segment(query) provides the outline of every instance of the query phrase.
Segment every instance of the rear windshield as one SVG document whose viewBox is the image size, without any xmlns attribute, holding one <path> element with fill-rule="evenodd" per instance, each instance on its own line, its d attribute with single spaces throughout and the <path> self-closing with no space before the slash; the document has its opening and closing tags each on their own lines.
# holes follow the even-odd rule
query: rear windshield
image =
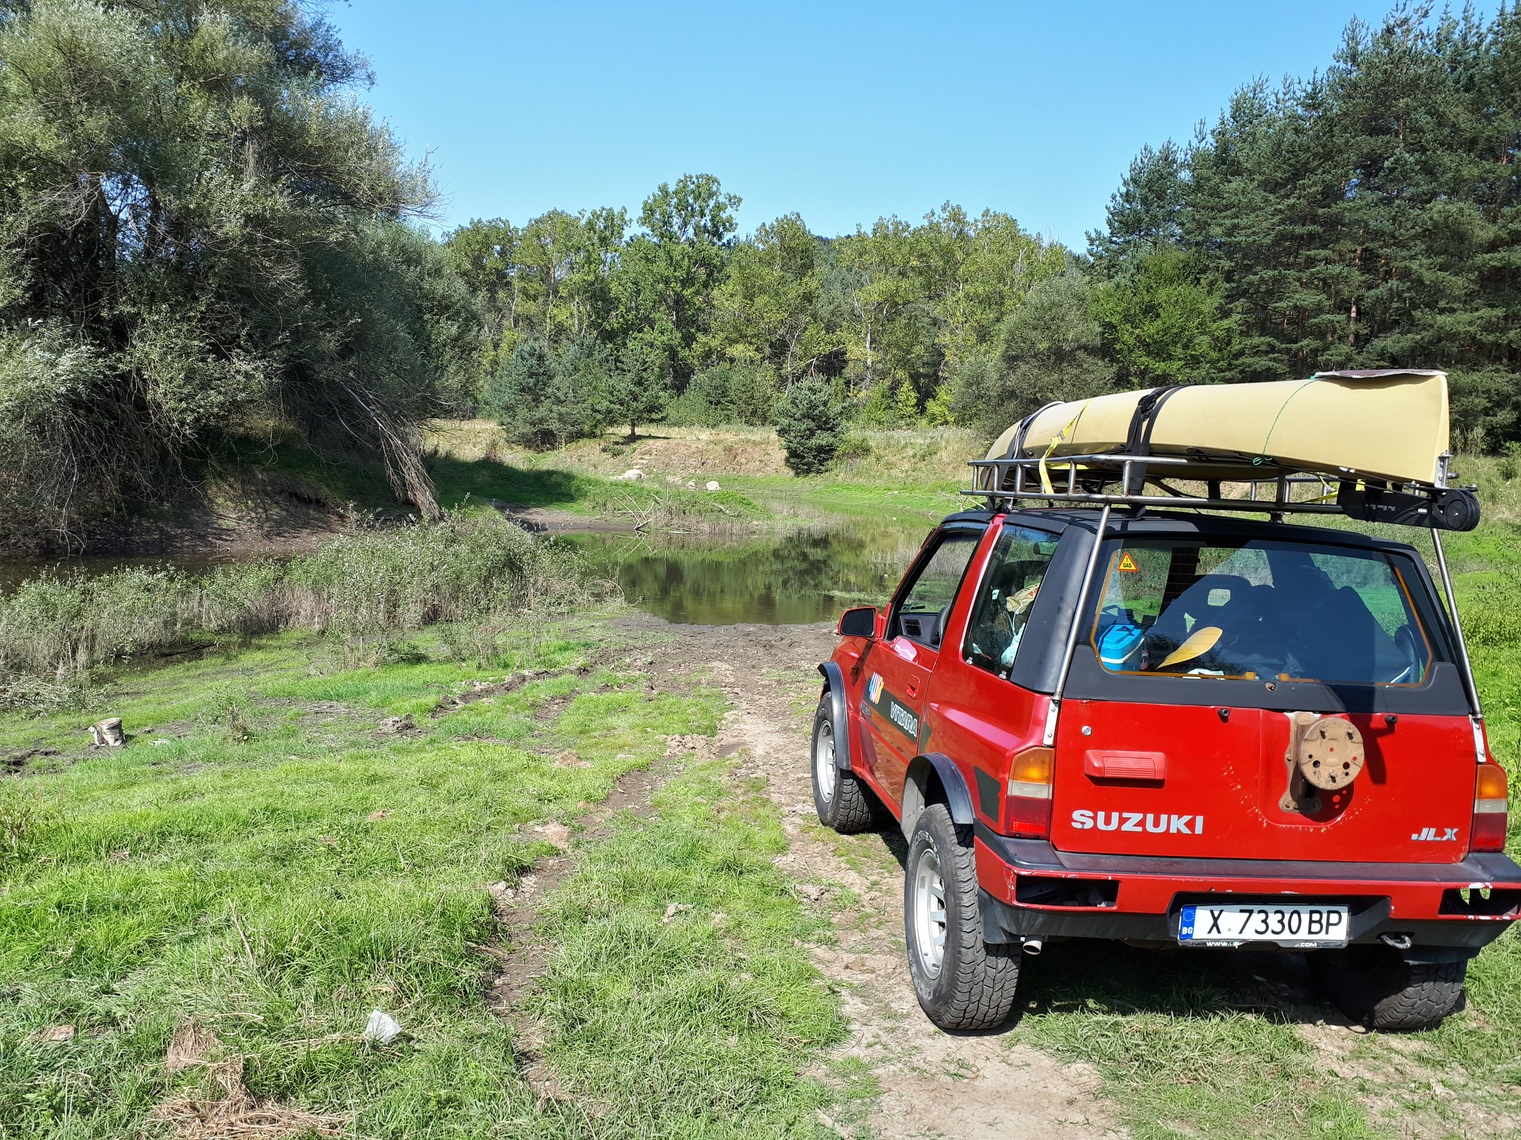
<svg viewBox="0 0 1521 1140">
<path fill-rule="evenodd" d="M 1251 541 L 1233 545 L 1181 539 L 1127 540 L 1102 565 L 1102 594 L 1090 641 L 1104 669 L 1116 673 L 1409 685 L 1421 684 L 1439 654 L 1411 595 L 1420 585 L 1409 557 L 1298 542 Z"/>
</svg>

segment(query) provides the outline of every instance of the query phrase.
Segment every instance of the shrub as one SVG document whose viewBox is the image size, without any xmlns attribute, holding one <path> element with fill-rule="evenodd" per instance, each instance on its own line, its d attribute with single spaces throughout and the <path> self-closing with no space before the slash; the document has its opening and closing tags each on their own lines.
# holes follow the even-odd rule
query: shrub
<svg viewBox="0 0 1521 1140">
<path fill-rule="evenodd" d="M 741 363 L 723 363 L 706 369 L 693 377 L 685 392 L 671 404 L 669 421 L 685 426 L 714 427 L 729 425 L 761 426 L 772 423 L 776 401 L 776 379 L 773 371 L 767 366 Z"/>
<path fill-rule="evenodd" d="M 612 369 L 606 349 L 592 340 L 573 342 L 555 355 L 540 342 L 526 340 L 518 343 L 489 384 L 482 398 L 483 410 L 502 424 L 509 438 L 525 446 L 542 449 L 562 446 L 570 440 L 598 434 L 603 427 L 601 413 L 611 382 Z"/>
<path fill-rule="evenodd" d="M 795 383 L 778 406 L 776 426 L 786 452 L 786 464 L 798 475 L 815 474 L 826 470 L 838 451 L 842 438 L 844 423 L 843 411 L 829 383 L 818 378 L 809 378 Z"/>
<path fill-rule="evenodd" d="M 498 612 L 564 608 L 586 597 L 582 564 L 565 546 L 540 541 L 495 512 L 478 515 L 448 513 L 438 521 L 340 536 L 315 552 L 283 562 L 265 561 L 221 567 L 200 580 L 176 571 L 130 568 L 98 576 L 43 577 L 26 581 L 9 597 L 0 597 L 0 681 L 0 705 L 22 708 L 56 703 L 56 692 L 34 678 L 51 675 L 62 681 L 83 676 L 96 665 L 177 647 L 193 636 L 242 635 L 300 628 L 372 640 L 386 633 Z"/>
</svg>

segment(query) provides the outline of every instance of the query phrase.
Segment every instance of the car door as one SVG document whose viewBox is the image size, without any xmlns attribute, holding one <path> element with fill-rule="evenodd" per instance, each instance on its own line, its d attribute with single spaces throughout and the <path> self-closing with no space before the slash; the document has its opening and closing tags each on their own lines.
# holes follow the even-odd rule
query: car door
<svg viewBox="0 0 1521 1140">
<path fill-rule="evenodd" d="M 870 735 L 872 775 L 897 803 L 901 801 L 908 763 L 920 752 L 923 706 L 929 677 L 938 659 L 943 634 L 966 570 L 985 532 L 985 525 L 944 527 L 931 536 L 900 585 L 890 606 L 884 640 L 870 653 L 865 666 L 867 673 L 860 712 Z"/>
<path fill-rule="evenodd" d="M 1018 686 L 1007 679 L 1024 639 L 1028 617 L 1057 545 L 1058 535 L 1004 520 L 987 559 L 977 561 L 962 591 L 967 597 L 954 610 L 961 620 L 953 621 L 943 641 L 960 646 L 960 653 L 941 652 L 925 712 L 929 739 L 925 750 L 945 753 L 963 769 L 978 815 L 997 830 L 1004 830 L 1003 804 L 1011 757 L 1020 750 L 1040 743 L 1047 699 Z M 1050 646 L 1032 642 L 1028 652 L 1050 652 Z"/>
</svg>

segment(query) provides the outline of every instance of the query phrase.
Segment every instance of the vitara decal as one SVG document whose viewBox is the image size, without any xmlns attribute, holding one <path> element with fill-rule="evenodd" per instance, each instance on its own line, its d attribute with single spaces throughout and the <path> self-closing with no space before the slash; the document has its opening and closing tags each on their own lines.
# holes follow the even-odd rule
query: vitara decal
<svg viewBox="0 0 1521 1140">
<path fill-rule="evenodd" d="M 1202 834 L 1204 827 L 1203 815 L 1183 814 L 1097 811 L 1086 809 L 1077 809 L 1072 812 L 1071 825 L 1075 830 L 1123 831 L 1136 833 L 1167 834 Z"/>
<path fill-rule="evenodd" d="M 867 689 L 868 701 L 875 711 L 881 713 L 900 731 L 918 743 L 920 724 L 918 715 L 900 702 L 889 692 L 885 690 L 884 678 L 879 674 L 874 673 L 868 682 Z"/>
<path fill-rule="evenodd" d="M 1451 827 L 1437 828 L 1428 826 L 1411 836 L 1412 841 L 1441 842 L 1456 842 L 1458 837 L 1458 827 Z"/>
</svg>

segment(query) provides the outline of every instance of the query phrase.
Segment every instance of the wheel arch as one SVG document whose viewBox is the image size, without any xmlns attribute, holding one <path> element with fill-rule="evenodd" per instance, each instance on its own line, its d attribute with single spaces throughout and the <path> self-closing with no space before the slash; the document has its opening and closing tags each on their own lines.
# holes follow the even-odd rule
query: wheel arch
<svg viewBox="0 0 1521 1140">
<path fill-rule="evenodd" d="M 944 803 L 956 824 L 971 825 L 974 821 L 972 799 L 964 777 L 953 761 L 941 753 L 930 753 L 916 756 L 907 769 L 902 802 L 901 825 L 905 837 L 911 836 L 919 814 L 931 803 Z"/>
<path fill-rule="evenodd" d="M 831 660 L 819 664 L 818 669 L 824 679 L 821 698 L 830 700 L 831 722 L 834 738 L 836 767 L 842 771 L 852 771 L 851 739 L 850 735 L 846 684 L 843 671 L 837 663 Z"/>
</svg>

